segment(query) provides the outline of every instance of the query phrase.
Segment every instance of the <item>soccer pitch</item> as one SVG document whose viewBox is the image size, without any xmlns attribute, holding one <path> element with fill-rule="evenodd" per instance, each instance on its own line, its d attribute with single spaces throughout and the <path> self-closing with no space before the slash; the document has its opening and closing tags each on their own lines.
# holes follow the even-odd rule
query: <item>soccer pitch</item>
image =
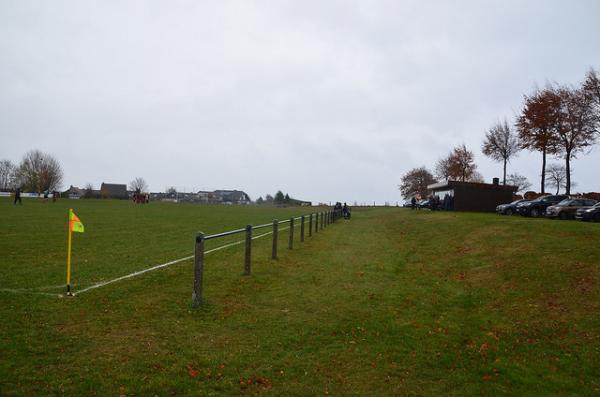
<svg viewBox="0 0 600 397">
<path fill-rule="evenodd" d="M 194 309 L 191 303 L 193 272 L 191 259 L 82 293 L 73 297 L 57 297 L 64 292 L 67 239 L 67 210 L 71 206 L 84 224 L 86 232 L 73 235 L 73 289 L 76 293 L 97 284 L 193 254 L 195 233 L 201 231 L 209 234 L 309 213 L 310 209 L 211 206 L 153 203 L 147 206 L 117 201 L 63 201 L 56 204 L 26 201 L 21 208 L 0 201 L 1 230 L 0 301 L 0 395 L 137 395 L 177 396 L 258 394 L 299 396 L 314 395 L 363 395 L 466 396 L 476 395 L 569 396 L 593 395 L 599 390 L 600 282 L 598 247 L 600 224 L 447 212 L 413 211 L 399 208 L 355 209 L 351 221 L 340 220 L 300 243 L 297 235 L 293 251 L 287 249 L 287 230 L 280 234 L 279 260 L 272 260 L 270 237 L 255 240 L 252 247 L 253 269 L 251 276 L 243 276 L 244 244 L 211 253 L 205 257 L 204 305 Z M 207 251 L 228 242 L 221 239 L 207 241 Z"/>
</svg>

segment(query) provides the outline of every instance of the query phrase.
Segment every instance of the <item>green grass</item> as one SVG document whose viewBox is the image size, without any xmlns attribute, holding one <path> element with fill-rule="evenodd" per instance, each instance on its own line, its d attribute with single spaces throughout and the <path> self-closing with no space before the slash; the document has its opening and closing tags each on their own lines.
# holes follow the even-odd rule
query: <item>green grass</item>
<svg viewBox="0 0 600 397">
<path fill-rule="evenodd" d="M 279 261 L 270 260 L 270 238 L 254 240 L 252 276 L 243 276 L 243 250 L 241 246 L 206 255 L 205 304 L 200 310 L 191 308 L 192 267 L 191 260 L 70 298 L 0 292 L 0 395 L 242 395 L 258 393 L 276 395 L 376 395 L 453 396 L 477 395 L 568 396 L 597 395 L 600 391 L 600 250 L 600 224 L 538 220 L 485 214 L 437 213 L 390 208 L 355 211 L 351 222 L 339 221 L 288 252 L 286 232 L 282 232 Z M 0 202 L 0 288 L 36 288 L 64 284 L 66 239 L 65 212 L 70 203 L 87 228 L 84 234 L 75 235 L 74 277 L 75 289 L 191 254 L 196 230 L 211 233 L 300 214 L 303 210 L 161 204 L 142 206 L 113 201 L 76 201 L 43 204 L 25 200 L 23 207 L 12 207 L 7 200 Z"/>
</svg>

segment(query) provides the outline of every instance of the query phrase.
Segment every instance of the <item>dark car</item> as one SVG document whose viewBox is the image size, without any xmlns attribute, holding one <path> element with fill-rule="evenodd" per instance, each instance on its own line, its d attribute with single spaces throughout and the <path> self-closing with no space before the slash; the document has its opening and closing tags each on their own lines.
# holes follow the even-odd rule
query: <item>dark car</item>
<svg viewBox="0 0 600 397">
<path fill-rule="evenodd" d="M 566 195 L 550 195 L 546 196 L 543 196 L 531 201 L 521 203 L 517 205 L 517 210 L 521 216 L 525 216 L 538 217 L 544 215 L 545 211 L 549 206 L 557 204 L 565 199 L 570 198 Z"/>
<path fill-rule="evenodd" d="M 555 205 L 549 206 L 546 210 L 545 217 L 552 218 L 558 218 L 564 220 L 569 219 L 573 219 L 578 209 L 586 209 L 591 207 L 597 203 L 597 200 L 585 199 L 579 199 L 566 199 L 562 201 Z"/>
<path fill-rule="evenodd" d="M 524 199 L 519 199 L 507 204 L 502 204 L 497 206 L 496 208 L 496 212 L 501 215 L 512 215 L 516 212 L 516 208 L 518 204 L 524 202 L 529 201 Z"/>
<path fill-rule="evenodd" d="M 575 216 L 576 219 L 579 219 L 583 221 L 594 220 L 592 221 L 600 222 L 600 201 L 593 206 L 594 207 L 588 208 L 582 208 L 577 210 Z"/>
</svg>

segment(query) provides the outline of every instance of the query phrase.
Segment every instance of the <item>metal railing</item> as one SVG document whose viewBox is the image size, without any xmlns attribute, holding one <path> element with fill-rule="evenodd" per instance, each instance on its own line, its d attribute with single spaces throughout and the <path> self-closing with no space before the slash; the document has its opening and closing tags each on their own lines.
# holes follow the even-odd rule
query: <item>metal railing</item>
<svg viewBox="0 0 600 397">
<path fill-rule="evenodd" d="M 243 228 L 227 231 L 206 236 L 204 233 L 200 232 L 196 235 L 194 261 L 194 277 L 192 299 L 192 304 L 196 307 L 202 304 L 203 296 L 204 255 L 209 252 L 235 245 L 245 243 L 244 270 L 244 275 L 250 275 L 252 270 L 252 240 L 262 237 L 272 233 L 272 248 L 271 259 L 278 259 L 278 251 L 279 225 L 289 223 L 289 228 L 288 249 L 292 251 L 294 243 L 294 236 L 295 222 L 300 221 L 300 242 L 304 242 L 306 233 L 306 220 L 308 217 L 308 237 L 313 237 L 313 227 L 315 233 L 342 218 L 342 214 L 341 210 L 331 210 L 322 212 L 313 213 L 280 221 L 276 219 L 273 222 L 254 226 L 250 224 Z M 245 233 L 245 239 L 225 245 L 209 251 L 205 251 L 205 242 L 209 240 L 221 238 L 234 235 Z M 253 230 L 262 229 L 272 227 L 272 230 L 263 234 L 253 237 Z"/>
</svg>

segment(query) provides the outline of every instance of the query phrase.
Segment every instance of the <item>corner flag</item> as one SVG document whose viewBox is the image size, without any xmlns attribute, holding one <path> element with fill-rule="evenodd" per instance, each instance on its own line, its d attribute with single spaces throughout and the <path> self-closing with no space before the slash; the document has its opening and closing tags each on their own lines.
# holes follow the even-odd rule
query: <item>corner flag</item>
<svg viewBox="0 0 600 397">
<path fill-rule="evenodd" d="M 80 220 L 74 212 L 70 208 L 69 213 L 69 226 L 71 231 L 76 232 L 84 232 L 84 226 Z"/>
<path fill-rule="evenodd" d="M 72 232 L 77 232 L 84 233 L 84 225 L 73 211 L 72 209 L 69 209 L 68 222 L 68 247 L 67 270 L 67 295 L 72 295 L 70 289 L 71 267 L 71 250 Z"/>
</svg>

